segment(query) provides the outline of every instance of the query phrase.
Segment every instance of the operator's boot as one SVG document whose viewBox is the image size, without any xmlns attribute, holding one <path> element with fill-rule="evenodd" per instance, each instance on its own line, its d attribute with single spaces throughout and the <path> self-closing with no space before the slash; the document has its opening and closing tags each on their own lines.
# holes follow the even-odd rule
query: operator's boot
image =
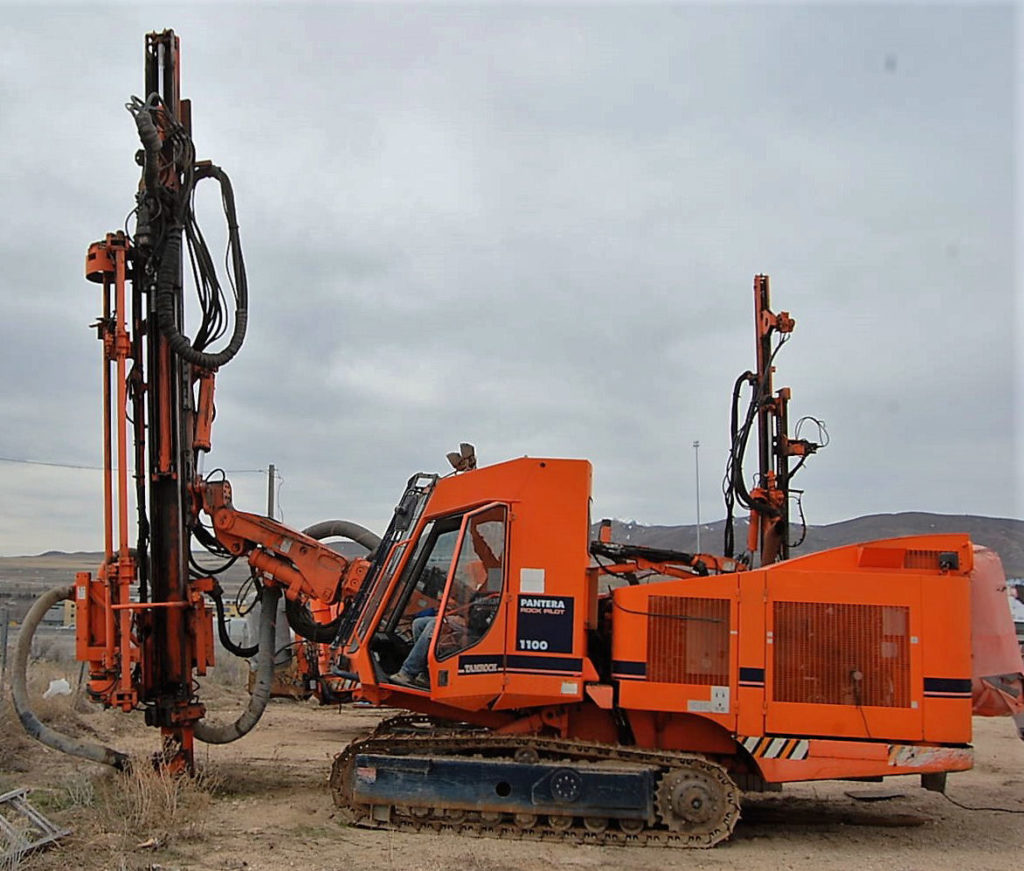
<svg viewBox="0 0 1024 871">
<path fill-rule="evenodd" d="M 429 681 L 425 675 L 411 675 L 401 669 L 390 677 L 391 683 L 418 689 L 429 689 L 430 685 Z"/>
</svg>

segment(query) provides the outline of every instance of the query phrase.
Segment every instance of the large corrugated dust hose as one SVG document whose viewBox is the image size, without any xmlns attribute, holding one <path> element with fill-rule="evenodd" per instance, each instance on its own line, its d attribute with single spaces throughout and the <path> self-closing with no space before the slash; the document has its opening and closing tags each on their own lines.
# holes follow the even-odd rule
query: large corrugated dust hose
<svg viewBox="0 0 1024 871">
<path fill-rule="evenodd" d="M 15 652 L 12 681 L 14 706 L 20 720 L 28 734 L 53 749 L 95 762 L 109 765 L 120 770 L 129 767 L 129 755 L 93 742 L 80 740 L 64 734 L 42 723 L 31 709 L 27 685 L 27 666 L 34 634 L 44 615 L 55 604 L 74 597 L 74 587 L 57 587 L 48 591 L 38 598 L 23 620 Z M 248 733 L 260 719 L 269 700 L 274 671 L 274 646 L 279 588 L 267 587 L 263 592 L 260 626 L 260 651 L 257 668 L 257 679 L 248 706 L 234 722 L 227 724 L 210 723 L 201 720 L 195 724 L 195 737 L 206 743 L 221 744 L 233 742 Z"/>
<path fill-rule="evenodd" d="M 195 725 L 195 737 L 204 743 L 223 744 L 232 742 L 242 737 L 252 729 L 262 716 L 270 697 L 274 674 L 276 618 L 281 590 L 277 587 L 269 586 L 263 588 L 259 629 L 259 649 L 255 684 L 247 707 L 232 724 L 216 724 L 200 720 Z"/>
<path fill-rule="evenodd" d="M 75 587 L 56 587 L 41 595 L 31 607 L 22 623 L 15 652 L 13 668 L 13 697 L 15 708 L 22 723 L 29 735 L 50 747 L 65 753 L 95 762 L 110 765 L 120 770 L 128 767 L 129 759 L 127 754 L 96 743 L 77 739 L 59 732 L 41 722 L 30 708 L 26 676 L 32 641 L 36 630 L 43 617 L 52 606 L 66 599 L 73 599 Z"/>
</svg>

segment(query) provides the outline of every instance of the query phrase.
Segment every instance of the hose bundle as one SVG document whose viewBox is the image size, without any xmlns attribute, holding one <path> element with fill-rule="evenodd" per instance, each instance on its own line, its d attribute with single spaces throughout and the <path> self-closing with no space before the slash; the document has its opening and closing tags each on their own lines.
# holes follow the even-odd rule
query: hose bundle
<svg viewBox="0 0 1024 871">
<path fill-rule="evenodd" d="M 177 121 L 155 93 L 145 103 L 135 96 L 126 106 L 134 117 L 142 145 L 143 187 L 139 194 L 137 237 L 140 249 L 149 248 L 147 268 L 155 282 L 155 309 L 157 325 L 174 354 L 197 367 L 213 371 L 233 359 L 244 342 L 248 318 L 248 288 L 232 184 L 225 170 L 209 163 L 195 164 L 195 147 L 187 130 Z M 220 184 L 222 204 L 228 228 L 227 259 L 229 265 L 227 276 L 234 298 L 234 327 L 225 348 L 214 353 L 205 349 L 225 334 L 225 299 L 215 265 L 195 215 L 194 198 L 197 183 L 211 178 Z M 180 283 L 183 234 L 186 244 L 203 317 L 193 341 L 181 331 L 178 319 L 182 289 Z"/>
</svg>

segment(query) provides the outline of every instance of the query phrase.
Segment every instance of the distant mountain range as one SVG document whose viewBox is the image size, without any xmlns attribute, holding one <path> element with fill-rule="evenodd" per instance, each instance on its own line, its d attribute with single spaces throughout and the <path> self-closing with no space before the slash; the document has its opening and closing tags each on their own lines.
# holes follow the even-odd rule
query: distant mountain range
<svg viewBox="0 0 1024 871">
<path fill-rule="evenodd" d="M 968 534 L 975 543 L 989 548 L 999 554 L 1008 577 L 1024 577 L 1024 521 L 968 515 L 951 515 L 916 512 L 868 515 L 832 524 L 808 527 L 805 541 L 790 553 L 796 556 L 857 542 L 912 535 L 959 532 Z M 697 525 L 663 526 L 650 526 L 613 520 L 612 540 L 621 542 L 693 552 L 697 550 Z M 725 524 L 723 520 L 715 523 L 701 525 L 700 550 L 719 554 L 722 550 Z M 748 525 L 745 517 L 735 521 L 735 538 L 738 550 L 744 546 Z M 792 538 L 799 535 L 799 525 L 792 525 Z"/>
<path fill-rule="evenodd" d="M 916 512 L 870 515 L 832 524 L 808 527 L 805 542 L 791 552 L 795 556 L 862 541 L 912 535 L 948 532 L 968 533 L 975 543 L 986 546 L 1000 555 L 1008 577 L 1024 578 L 1024 521 L 968 515 L 951 515 Z M 697 550 L 697 529 L 696 525 L 652 526 L 613 520 L 613 541 L 692 552 Z M 4 569 L 39 570 L 94 570 L 102 560 L 102 553 L 48 551 L 34 556 L 0 558 L 0 581 L 6 580 Z M 712 553 L 722 553 L 724 521 L 701 525 L 700 550 Z M 742 549 L 747 533 L 746 517 L 736 519 L 735 538 L 738 548 Z M 363 554 L 363 549 L 348 542 L 338 542 L 335 549 L 348 556 Z M 247 569 L 242 561 L 231 570 L 229 577 L 244 579 Z M 799 527 L 794 525 L 792 534 L 799 535 Z"/>
</svg>

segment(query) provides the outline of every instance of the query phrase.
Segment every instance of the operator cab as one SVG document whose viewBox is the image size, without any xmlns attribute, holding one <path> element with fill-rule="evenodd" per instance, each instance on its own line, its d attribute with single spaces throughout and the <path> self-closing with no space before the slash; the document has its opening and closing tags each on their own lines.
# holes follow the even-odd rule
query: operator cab
<svg viewBox="0 0 1024 871">
<path fill-rule="evenodd" d="M 468 710 L 497 709 L 543 698 L 563 702 L 581 698 L 586 626 L 596 623 L 596 589 L 589 590 L 588 567 L 590 465 L 586 461 L 521 458 L 447 477 L 416 475 L 410 483 L 360 592 L 346 613 L 350 625 L 339 633 L 340 642 L 369 699 L 380 702 L 393 693 L 405 694 L 402 706 L 441 703 Z"/>
<path fill-rule="evenodd" d="M 452 514 L 426 522 L 397 582 L 392 587 L 371 642 L 378 679 L 385 683 L 404 666 L 420 632 L 436 634 L 435 658 L 442 661 L 479 643 L 493 624 L 503 587 L 507 507 L 495 503 L 473 511 Z M 425 676 L 425 649 L 419 666 L 414 673 Z M 414 626 L 419 619 L 432 621 Z"/>
<path fill-rule="evenodd" d="M 421 474 L 410 479 L 358 599 L 346 613 L 358 619 L 358 626 L 342 626 L 341 638 L 349 637 L 355 628 L 349 652 L 355 652 L 361 638 L 367 638 L 376 683 L 389 684 L 390 676 L 401 670 L 418 636 L 413 622 L 421 618 L 433 621 L 422 628 L 430 641 L 439 622 L 440 628 L 435 656 L 441 661 L 475 645 L 487 634 L 497 613 L 505 579 L 504 560 L 507 532 L 507 505 L 490 504 L 421 521 L 437 481 L 437 476 Z M 379 619 L 371 620 L 379 612 Z"/>
</svg>

